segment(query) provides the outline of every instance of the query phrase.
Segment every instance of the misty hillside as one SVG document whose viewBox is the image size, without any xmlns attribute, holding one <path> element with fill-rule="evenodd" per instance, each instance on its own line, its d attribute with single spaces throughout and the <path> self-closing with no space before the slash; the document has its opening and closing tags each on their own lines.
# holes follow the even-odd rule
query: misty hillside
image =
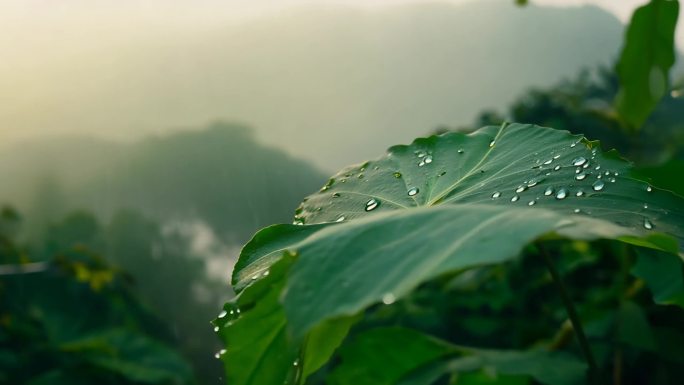
<svg viewBox="0 0 684 385">
<path fill-rule="evenodd" d="M 49 222 L 70 210 L 89 209 L 106 218 L 122 209 L 134 209 L 160 220 L 199 220 L 208 224 L 226 242 L 243 242 L 258 228 L 277 222 L 290 222 L 294 210 L 303 197 L 319 188 L 325 180 L 325 176 L 307 164 L 279 151 L 259 144 L 248 127 L 218 123 L 202 130 L 171 134 L 128 144 L 74 137 L 32 142 L 0 153 L 0 203 L 17 205 L 33 217 Z"/>
<path fill-rule="evenodd" d="M 331 171 L 380 154 L 391 144 L 406 142 L 441 125 L 458 126 L 469 123 L 484 108 L 502 108 L 530 86 L 549 86 L 566 77 L 574 77 L 580 68 L 612 64 L 622 43 L 623 27 L 614 16 L 596 7 L 553 8 L 536 6 L 516 7 L 512 1 L 479 0 L 464 4 L 425 3 L 376 8 L 330 7 L 305 7 L 256 16 L 246 21 L 181 29 L 143 31 L 131 30 L 119 39 L 93 37 L 88 50 L 70 49 L 61 54 L 65 59 L 26 73 L 27 79 L 14 76 L 12 81 L 21 86 L 24 104 L 13 106 L 0 126 L 34 133 L 76 131 L 119 136 L 171 129 L 217 119 L 245 122 L 257 128 L 259 138 Z"/>
</svg>

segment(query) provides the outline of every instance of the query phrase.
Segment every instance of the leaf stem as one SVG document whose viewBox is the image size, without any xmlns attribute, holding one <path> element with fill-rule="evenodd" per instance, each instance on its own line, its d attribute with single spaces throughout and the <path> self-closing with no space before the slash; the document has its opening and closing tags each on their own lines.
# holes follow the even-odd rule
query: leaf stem
<svg viewBox="0 0 684 385">
<path fill-rule="evenodd" d="M 583 329 L 582 324 L 576 309 L 563 282 L 559 273 L 554 264 L 552 259 L 543 246 L 539 243 L 538 248 L 543 259 L 558 289 L 565 307 L 579 343 L 589 367 L 590 380 L 596 381 L 598 373 L 598 367 Z"/>
</svg>

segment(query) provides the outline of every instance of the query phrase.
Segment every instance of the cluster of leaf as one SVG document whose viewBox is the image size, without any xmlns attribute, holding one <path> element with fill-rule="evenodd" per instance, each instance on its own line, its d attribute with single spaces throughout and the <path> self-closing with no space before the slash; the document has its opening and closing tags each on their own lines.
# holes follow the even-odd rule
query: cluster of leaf
<svg viewBox="0 0 684 385">
<path fill-rule="evenodd" d="M 277 225 L 261 230 L 243 249 L 232 279 L 238 293 L 214 322 L 226 346 L 220 353 L 230 385 L 265 384 L 461 384 L 480 383 L 521 384 L 638 383 L 668 384 L 681 377 L 682 361 L 684 279 L 680 243 L 684 238 L 684 198 L 637 179 L 630 165 L 613 152 L 601 153 L 598 144 L 562 131 L 528 125 L 489 126 L 470 134 L 452 133 L 418 139 L 408 146 L 393 146 L 385 157 L 342 170 L 298 208 L 293 225 Z"/>
<path fill-rule="evenodd" d="M 217 378 L 221 372 L 220 367 L 213 359 L 212 347 L 217 349 L 218 345 L 209 325 L 205 320 L 214 316 L 216 303 L 221 303 L 216 295 L 209 295 L 202 299 L 197 297 L 198 289 L 203 293 L 219 293 L 220 284 L 206 276 L 206 260 L 192 252 L 191 241 L 178 232 L 166 230 L 159 224 L 134 211 L 124 210 L 116 213 L 108 222 L 103 224 L 91 213 L 83 211 L 74 212 L 55 222 L 48 227 L 45 233 L 36 238 L 30 248 L 35 255 L 46 257 L 57 255 L 77 245 L 100 251 L 108 262 L 125 271 L 131 278 L 136 298 L 147 306 L 152 313 L 164 320 L 173 340 L 174 347 L 190 361 L 199 382 L 208 382 Z"/>
<path fill-rule="evenodd" d="M 184 359 L 173 349 L 169 347 L 172 337 L 168 326 L 142 305 L 132 292 L 130 278 L 117 269 L 86 245 L 72 245 L 49 257 L 38 260 L 16 241 L 20 218 L 12 209 L 4 208 L 0 221 L 0 382 L 8 384 L 188 384 L 194 382 L 191 369 Z"/>
</svg>

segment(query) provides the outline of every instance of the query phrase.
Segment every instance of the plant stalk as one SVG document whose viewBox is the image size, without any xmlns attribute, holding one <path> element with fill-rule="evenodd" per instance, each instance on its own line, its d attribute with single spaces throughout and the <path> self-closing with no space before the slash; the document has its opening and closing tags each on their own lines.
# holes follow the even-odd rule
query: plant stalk
<svg viewBox="0 0 684 385">
<path fill-rule="evenodd" d="M 542 246 L 538 245 L 541 255 L 558 289 L 574 330 L 579 344 L 582 350 L 588 365 L 590 377 L 593 382 L 597 381 L 598 371 L 598 367 L 583 329 L 582 324 L 576 309 L 562 280 L 560 275 L 553 262 L 550 256 Z"/>
</svg>

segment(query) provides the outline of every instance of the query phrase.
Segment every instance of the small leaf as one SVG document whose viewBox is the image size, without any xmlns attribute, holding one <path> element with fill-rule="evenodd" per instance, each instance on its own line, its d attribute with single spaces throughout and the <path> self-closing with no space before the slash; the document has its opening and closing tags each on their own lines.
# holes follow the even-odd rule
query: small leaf
<svg viewBox="0 0 684 385">
<path fill-rule="evenodd" d="M 648 249 L 637 249 L 638 259 L 632 271 L 634 275 L 644 280 L 651 291 L 655 302 L 664 305 L 677 305 L 684 308 L 684 266 L 681 259 L 675 255 Z"/>
<path fill-rule="evenodd" d="M 447 343 L 410 329 L 396 328 L 381 328 L 367 331 L 359 335 L 341 349 L 340 353 L 342 364 L 332 373 L 330 383 L 336 385 L 393 385 L 409 372 L 423 365 L 456 353 L 456 348 Z"/>
<path fill-rule="evenodd" d="M 477 349 L 454 345 L 411 329 L 399 328 L 379 328 L 363 332 L 341 349 L 342 364 L 334 371 L 332 383 L 336 385 L 380 385 L 384 384 L 413 385 L 430 384 L 445 374 L 478 373 L 483 367 L 496 374 L 531 377 L 544 384 L 555 385 L 573 385 L 585 383 L 586 365 L 574 356 L 564 353 L 554 353 L 540 350 L 524 351 L 509 351 Z M 514 383 L 519 383 L 519 378 L 509 378 Z"/>
<path fill-rule="evenodd" d="M 661 99 L 669 90 L 668 82 L 670 68 L 675 64 L 675 31 L 679 10 L 678 0 L 652 0 L 647 4 L 637 9 L 634 13 L 627 31 L 625 45 L 616 68 L 620 82 L 620 88 L 616 98 L 616 107 L 622 118 L 634 128 L 639 128 L 649 116 Z"/>
<path fill-rule="evenodd" d="M 262 275 L 240 293 L 233 302 L 225 306 L 223 312 L 213 322 L 219 329 L 219 334 L 227 347 L 216 355 L 225 362 L 227 383 L 234 385 L 282 384 L 290 376 L 296 375 L 294 363 L 298 356 L 298 346 L 290 343 L 287 336 L 285 316 L 281 305 L 278 300 L 284 281 L 286 272 L 294 261 L 294 257 L 287 255 L 270 266 L 268 275 Z"/>
</svg>

